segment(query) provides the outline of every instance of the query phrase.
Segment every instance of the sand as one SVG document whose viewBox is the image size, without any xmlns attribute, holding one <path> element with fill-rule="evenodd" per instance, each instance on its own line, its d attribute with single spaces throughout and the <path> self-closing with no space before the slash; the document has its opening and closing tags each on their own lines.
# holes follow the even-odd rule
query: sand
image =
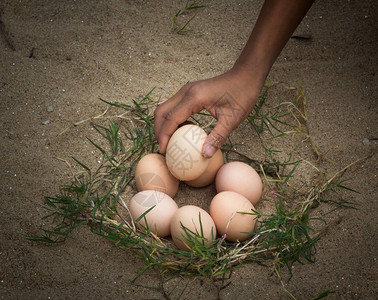
<svg viewBox="0 0 378 300">
<path fill-rule="evenodd" d="M 93 149 L 85 138 L 94 134 L 89 126 L 78 126 L 59 136 L 59 132 L 74 122 L 100 114 L 106 107 L 98 98 L 125 103 L 144 95 L 155 87 L 153 99 L 165 99 L 172 95 L 186 82 L 212 77 L 229 69 L 239 54 L 252 29 L 262 1 L 203 1 L 208 7 L 197 11 L 190 27 L 198 34 L 181 36 L 172 31 L 172 19 L 177 10 L 185 5 L 186 1 L 130 1 L 122 0 L 100 1 L 4 1 L 0 3 L 1 15 L 0 38 L 1 59 L 0 102 L 1 191 L 0 228 L 0 298 L 9 299 L 165 299 L 161 292 L 144 286 L 159 286 L 159 279 L 151 273 L 145 274 L 138 282 L 141 286 L 132 285 L 131 281 L 145 265 L 132 252 L 116 251 L 109 242 L 93 234 L 85 227 L 76 230 L 65 243 L 51 246 L 28 241 L 25 236 L 36 234 L 44 222 L 43 197 L 57 193 L 59 185 L 69 183 L 71 173 L 66 164 L 56 157 L 72 162 L 71 156 L 96 165 Z M 282 270 L 284 286 L 298 299 L 309 299 L 327 290 L 334 291 L 328 299 L 377 299 L 377 171 L 376 156 L 378 132 L 377 121 L 377 6 L 375 1 L 327 1 L 316 1 L 295 34 L 311 34 L 311 39 L 291 39 L 274 65 L 269 76 L 269 81 L 283 81 L 293 86 L 302 86 L 307 99 L 309 132 L 314 143 L 324 157 L 317 165 L 329 175 L 360 158 L 371 155 L 369 159 L 352 167 L 344 176 L 351 188 L 358 190 L 360 194 L 343 192 L 342 196 L 356 204 L 358 210 L 344 209 L 338 210 L 328 217 L 332 224 L 318 243 L 314 263 L 295 264 L 292 279 L 288 282 L 288 271 Z M 270 276 L 271 269 L 254 265 L 249 265 L 233 273 L 230 285 L 220 291 L 220 299 L 283 299 L 287 296 L 277 276 Z M 176 278 L 163 285 L 173 300 L 182 292 L 182 299 L 217 299 L 217 288 L 207 280 Z M 242 138 L 236 130 L 235 139 Z"/>
</svg>

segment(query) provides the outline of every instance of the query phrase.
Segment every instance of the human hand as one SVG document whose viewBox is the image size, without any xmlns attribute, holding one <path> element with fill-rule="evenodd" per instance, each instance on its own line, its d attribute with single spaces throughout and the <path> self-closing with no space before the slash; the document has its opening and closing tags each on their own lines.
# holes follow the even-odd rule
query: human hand
<svg viewBox="0 0 378 300">
<path fill-rule="evenodd" d="M 155 133 L 158 140 L 161 154 L 165 152 L 169 139 L 179 125 L 185 121 L 192 115 L 205 109 L 218 121 L 215 127 L 204 142 L 202 152 L 205 157 L 211 157 L 224 143 L 229 135 L 247 116 L 251 111 L 256 102 L 261 89 L 273 63 L 296 28 L 315 0 L 272 0 L 265 1 L 253 30 L 242 52 L 231 70 L 222 75 L 209 79 L 186 84 L 172 97 L 158 107 L 155 112 Z"/>
<path fill-rule="evenodd" d="M 224 143 L 230 134 L 248 115 L 252 110 L 257 100 L 262 84 L 261 82 L 254 82 L 249 75 L 231 69 L 230 71 L 216 77 L 191 83 L 185 85 L 172 97 L 157 107 L 155 114 L 155 133 L 158 140 L 160 152 L 164 153 L 170 138 L 179 125 L 187 120 L 190 116 L 203 110 L 207 110 L 218 122 L 208 136 L 203 145 L 202 152 L 203 156 L 210 158 Z"/>
</svg>

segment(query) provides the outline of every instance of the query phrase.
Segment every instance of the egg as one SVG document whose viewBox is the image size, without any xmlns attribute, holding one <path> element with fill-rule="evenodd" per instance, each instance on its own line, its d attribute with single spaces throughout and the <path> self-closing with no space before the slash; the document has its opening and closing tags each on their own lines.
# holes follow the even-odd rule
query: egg
<svg viewBox="0 0 378 300">
<path fill-rule="evenodd" d="M 214 240 L 216 236 L 216 227 L 210 215 L 206 211 L 199 207 L 191 205 L 187 205 L 178 209 L 172 219 L 171 224 L 171 235 L 174 243 L 179 249 L 189 251 L 192 245 L 187 240 L 191 237 L 197 236 L 197 238 L 203 243 L 207 244 Z M 185 231 L 183 225 L 186 229 Z"/>
<path fill-rule="evenodd" d="M 141 229 L 148 227 L 153 233 L 160 237 L 164 237 L 170 235 L 170 224 L 172 219 L 178 208 L 178 206 L 174 200 L 168 195 L 158 191 L 150 190 L 145 190 L 134 195 L 130 201 L 129 207 L 130 213 L 134 221 L 138 220 L 135 224 Z M 149 211 L 139 220 L 138 219 L 147 211 Z"/>
<path fill-rule="evenodd" d="M 136 186 L 138 191 L 149 190 L 155 190 L 160 191 L 168 195 L 173 198 L 177 192 L 179 185 L 179 180 L 172 175 L 169 170 L 166 164 L 165 157 L 162 155 L 156 153 L 152 153 L 146 155 L 141 158 L 136 167 L 135 174 L 135 178 Z"/>
<path fill-rule="evenodd" d="M 206 169 L 210 160 L 203 157 L 201 153 L 202 147 L 207 135 L 203 129 L 196 125 L 185 125 L 177 129 L 171 137 L 168 143 L 166 153 L 166 160 L 168 168 L 173 175 L 180 180 L 185 181 L 193 180 L 199 177 Z"/>
<path fill-rule="evenodd" d="M 256 219 L 256 215 L 244 214 L 240 212 L 249 213 L 253 213 L 254 207 L 248 199 L 238 193 L 230 191 L 226 191 L 218 194 L 212 199 L 210 206 L 210 214 L 216 225 L 217 230 L 219 234 L 224 235 L 226 240 L 232 242 L 238 241 L 242 242 L 249 238 L 255 227 Z"/>
<path fill-rule="evenodd" d="M 191 181 L 186 181 L 185 183 L 193 187 L 203 187 L 208 185 L 214 182 L 216 175 L 218 171 L 224 163 L 224 161 L 223 154 L 221 150 L 218 150 L 209 160 L 208 166 L 207 167 L 205 171 L 197 178 Z"/>
<path fill-rule="evenodd" d="M 236 192 L 244 196 L 254 205 L 258 202 L 262 195 L 263 189 L 263 185 L 260 177 L 256 171 L 252 167 L 247 164 L 242 162 L 235 161 L 224 164 L 219 170 L 217 174 L 215 179 L 216 189 L 218 193 L 224 191 L 231 191 Z"/>
</svg>

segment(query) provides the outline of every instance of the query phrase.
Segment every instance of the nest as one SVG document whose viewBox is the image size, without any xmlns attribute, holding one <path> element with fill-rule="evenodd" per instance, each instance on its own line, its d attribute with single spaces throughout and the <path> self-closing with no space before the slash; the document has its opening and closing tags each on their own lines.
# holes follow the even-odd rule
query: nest
<svg viewBox="0 0 378 300">
<path fill-rule="evenodd" d="M 136 227 L 129 213 L 125 192 L 133 188 L 134 170 L 136 164 L 143 154 L 156 152 L 157 147 L 153 127 L 153 111 L 156 104 L 149 96 L 152 91 L 131 105 L 113 103 L 100 99 L 109 106 L 102 114 L 73 124 L 74 127 L 89 121 L 107 145 L 103 146 L 91 139 L 87 139 L 102 155 L 102 160 L 95 169 L 76 159 L 75 163 L 82 167 L 82 172 L 72 174 L 73 179 L 71 184 L 61 186 L 59 195 L 45 197 L 45 206 L 49 213 L 46 217 L 53 217 L 55 226 L 51 229 L 42 229 L 42 234 L 29 239 L 50 243 L 64 241 L 74 228 L 84 225 L 89 225 L 93 233 L 100 235 L 113 243 L 117 248 L 135 251 L 145 263 L 145 267 L 135 279 L 151 268 L 163 274 L 171 272 L 194 276 L 200 276 L 212 279 L 225 278 L 235 269 L 245 264 L 254 263 L 269 265 L 277 269 L 286 265 L 291 273 L 292 263 L 304 260 L 312 262 L 315 251 L 315 244 L 326 228 L 325 221 L 318 216 L 314 216 L 313 211 L 323 203 L 327 202 L 342 206 L 350 206 L 349 202 L 326 197 L 328 192 L 341 188 L 351 190 L 344 185 L 340 177 L 352 164 L 339 171 L 328 179 L 311 163 L 304 159 L 281 161 L 276 150 L 266 145 L 263 136 L 264 132 L 275 138 L 298 135 L 302 137 L 300 143 L 310 143 L 316 158 L 321 159 L 319 151 L 314 147 L 305 125 L 307 117 L 302 89 L 284 88 L 294 95 L 294 100 L 268 107 L 266 103 L 268 91 L 277 84 L 267 85 L 254 110 L 245 121 L 244 128 L 252 129 L 261 141 L 266 156 L 259 160 L 253 159 L 241 151 L 237 151 L 235 144 L 228 141 L 223 150 L 228 160 L 241 160 L 251 165 L 259 172 L 265 183 L 264 201 L 269 204 L 270 211 L 266 213 L 256 212 L 259 226 L 250 239 L 244 242 L 228 243 L 223 235 L 206 246 L 199 235 L 188 236 L 187 243 L 191 251 L 184 251 L 177 249 L 171 240 L 157 237 L 147 228 L 141 230 Z M 312 185 L 305 182 L 299 182 L 293 179 L 296 169 L 303 164 L 316 173 L 316 180 L 311 178 Z M 206 112 L 193 117 L 195 122 L 204 128 L 211 129 L 212 125 Z M 108 116 L 110 110 L 122 112 Z M 96 124 L 92 122 L 102 122 L 107 124 Z M 66 133 L 68 129 L 63 130 L 61 134 Z"/>
</svg>

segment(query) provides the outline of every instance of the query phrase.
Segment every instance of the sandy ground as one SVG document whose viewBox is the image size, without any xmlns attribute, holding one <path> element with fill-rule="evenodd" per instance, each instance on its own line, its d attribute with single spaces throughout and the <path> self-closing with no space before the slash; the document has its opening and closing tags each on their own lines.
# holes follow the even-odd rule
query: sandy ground
<svg viewBox="0 0 378 300">
<path fill-rule="evenodd" d="M 190 27 L 203 34 L 182 36 L 172 32 L 172 17 L 187 1 L 131 1 L 121 0 L 101 1 L 77 0 L 26 1 L 2 0 L 0 4 L 1 14 L 0 46 L 1 52 L 0 108 L 1 114 L 0 146 L 1 151 L 0 268 L 0 298 L 6 299 L 162 299 L 163 295 L 155 290 L 129 284 L 144 265 L 131 253 L 113 250 L 112 245 L 84 228 L 78 230 L 63 245 L 47 246 L 25 240 L 25 235 L 34 235 L 43 223 L 43 196 L 56 194 L 60 185 L 69 182 L 70 172 L 66 165 L 55 157 L 69 160 L 72 155 L 83 161 L 96 162 L 84 137 L 94 134 L 88 126 L 77 127 L 58 137 L 59 132 L 74 122 L 99 114 L 106 108 L 97 98 L 127 103 L 155 88 L 154 99 L 167 98 L 186 82 L 214 76 L 228 69 L 239 54 L 253 26 L 262 1 L 203 1 L 208 7 L 198 11 Z M 332 217 L 333 224 L 318 244 L 315 263 L 295 264 L 293 280 L 287 282 L 287 273 L 283 271 L 285 286 L 299 299 L 309 299 L 326 290 L 336 291 L 329 299 L 377 299 L 377 171 L 376 156 L 378 132 L 377 121 L 377 1 L 324 0 L 316 2 L 297 30 L 298 34 L 311 34 L 311 40 L 290 40 L 268 76 L 271 81 L 284 81 L 294 86 L 302 85 L 308 101 L 308 126 L 313 141 L 325 158 L 317 165 L 330 174 L 362 157 L 373 154 L 371 158 L 352 167 L 345 176 L 350 179 L 349 187 L 359 190 L 360 194 L 345 193 L 345 197 L 358 205 L 358 210 L 337 210 Z M 249 265 L 233 273 L 231 284 L 220 292 L 221 299 L 281 299 L 287 297 L 279 281 L 263 266 Z M 167 283 L 165 287 L 174 300 L 187 284 L 181 299 L 216 299 L 216 288 L 210 282 L 183 278 Z M 158 278 L 148 274 L 138 282 L 142 285 L 159 285 Z"/>
</svg>

